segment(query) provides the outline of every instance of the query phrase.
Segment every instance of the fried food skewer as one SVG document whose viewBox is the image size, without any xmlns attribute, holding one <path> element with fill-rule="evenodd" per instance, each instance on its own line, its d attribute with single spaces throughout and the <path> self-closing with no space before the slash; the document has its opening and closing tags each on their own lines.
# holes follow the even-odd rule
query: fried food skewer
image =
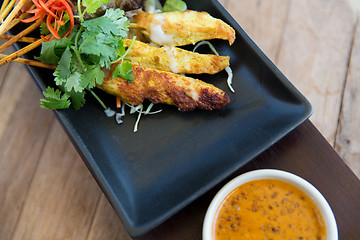
<svg viewBox="0 0 360 240">
<path fill-rule="evenodd" d="M 138 10 L 136 10 L 133 17 L 137 25 L 134 26 L 143 28 L 149 33 L 151 41 L 161 46 L 165 45 L 174 46 L 181 46 L 190 44 L 194 44 L 202 40 L 219 39 L 228 40 L 230 45 L 235 41 L 235 30 L 221 20 L 214 18 L 206 12 L 199 12 L 190 10 L 184 11 L 160 13 L 161 14 L 153 14 Z"/>
<path fill-rule="evenodd" d="M 106 76 L 102 84 L 96 87 L 116 96 L 123 101 L 133 105 L 141 105 L 146 98 L 153 103 L 163 103 L 176 106 L 182 111 L 191 111 L 195 109 L 207 110 L 222 109 L 230 102 L 229 96 L 223 91 L 212 85 L 196 79 L 177 74 L 175 73 L 208 73 L 213 74 L 219 72 L 229 65 L 229 57 L 194 53 L 173 47 L 196 43 L 201 40 L 217 38 L 227 40 L 231 46 L 235 38 L 235 32 L 230 26 L 218 19 L 213 18 L 206 12 L 187 11 L 183 12 L 160 14 L 148 14 L 136 23 L 131 24 L 130 28 L 135 28 L 138 32 L 143 32 L 153 40 L 154 34 L 159 33 L 172 37 L 170 44 L 160 41 L 152 41 L 160 45 L 170 45 L 159 49 L 139 42 L 133 45 L 134 55 L 128 54 L 133 61 L 132 68 L 134 80 L 132 84 L 120 77 L 112 78 L 112 74 L 117 64 L 113 64 L 110 70 L 105 70 Z M 56 66 L 45 64 L 38 61 L 20 58 L 20 56 L 34 49 L 42 44 L 43 39 L 30 38 L 25 36 L 42 24 L 42 19 L 40 19 L 15 36 L 3 34 L 17 24 L 25 13 L 20 15 L 21 9 L 28 0 L 20 0 L 9 14 L 8 9 L 17 0 L 4 0 L 8 3 L 2 4 L 0 34 L 1 38 L 9 40 L 0 47 L 0 52 L 17 41 L 22 41 L 32 43 L 27 46 L 9 55 L 0 54 L 0 66 L 12 61 L 55 70 Z M 166 64 L 148 61 L 145 55 L 140 53 L 144 49 L 153 53 L 149 55 L 166 59 Z M 138 45 L 138 53 L 134 53 Z M 147 67 L 138 65 L 143 63 Z M 178 62 L 184 62 L 183 66 Z"/>
<path fill-rule="evenodd" d="M 141 105 L 146 98 L 155 104 L 162 103 L 176 106 L 182 111 L 191 111 L 197 108 L 203 110 L 212 110 L 224 108 L 230 101 L 229 96 L 223 91 L 210 84 L 204 82 L 200 80 L 168 72 L 147 68 L 133 64 L 132 67 L 134 79 L 133 83 L 130 83 L 126 80 L 120 77 L 112 78 L 112 74 L 117 64 L 113 64 L 107 74 L 102 84 L 97 87 L 112 95 L 119 96 L 121 100 L 132 105 Z"/>
<path fill-rule="evenodd" d="M 146 67 L 175 73 L 192 74 L 214 74 L 219 72 L 229 65 L 229 56 L 221 56 L 210 54 L 201 54 L 174 47 L 162 47 L 158 48 L 139 41 L 134 41 L 132 46 L 126 57 L 130 59 L 133 64 L 140 65 Z M 124 46 L 129 47 L 132 41 L 129 39 L 123 39 Z"/>
</svg>

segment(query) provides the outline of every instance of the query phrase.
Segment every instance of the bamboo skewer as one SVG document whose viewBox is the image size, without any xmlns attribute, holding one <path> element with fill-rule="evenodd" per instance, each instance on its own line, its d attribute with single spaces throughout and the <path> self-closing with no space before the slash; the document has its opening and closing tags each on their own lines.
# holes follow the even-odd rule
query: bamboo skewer
<svg viewBox="0 0 360 240">
<path fill-rule="evenodd" d="M 142 30 L 141 33 L 147 37 L 150 37 L 150 33 L 145 30 Z"/>
<path fill-rule="evenodd" d="M 39 27 L 42 21 L 40 18 L 39 20 L 38 20 L 30 26 L 18 34 L 2 45 L 0 47 L 0 52 L 2 51 L 17 41 L 21 38 L 25 36 L 29 33 L 31 32 L 38 27 Z"/>
<path fill-rule="evenodd" d="M 19 39 L 18 38 L 18 42 L 32 43 L 38 40 L 39 40 L 39 38 L 27 37 L 23 37 Z M 15 35 L 11 35 L 5 34 L 3 35 L 2 36 L 1 34 L 0 39 L 5 39 L 9 40 L 15 37 Z"/>
<path fill-rule="evenodd" d="M 136 23 L 130 23 L 130 27 L 128 28 L 133 28 L 137 29 L 138 28 L 143 28 L 141 27 Z"/>
<path fill-rule="evenodd" d="M 24 13 L 22 14 L 17 18 L 12 20 L 6 27 L 4 32 L 6 32 L 13 28 L 15 26 L 20 22 L 21 22 L 21 20 L 25 18 L 30 14 L 28 13 Z"/>
<path fill-rule="evenodd" d="M 17 0 L 4 0 L 4 1 L 1 7 L 0 16 L 0 39 L 8 39 L 5 43 L 0 46 L 0 52 L 2 51 L 14 43 L 18 41 L 26 42 L 31 44 L 9 55 L 0 54 L 0 66 L 12 61 L 34 66 L 46 68 L 56 70 L 56 66 L 46 64 L 39 61 L 20 58 L 19 57 L 28 52 L 41 45 L 43 40 L 38 38 L 26 37 L 28 34 L 40 26 L 43 21 L 39 19 L 24 30 L 16 35 L 8 35 L 3 33 L 5 33 L 29 15 L 29 13 L 24 13 L 18 16 L 23 6 L 26 4 L 27 0 L 20 0 L 16 4 L 14 8 L 13 7 Z M 33 5 L 30 9 L 31 9 L 35 6 Z M 49 36 L 45 37 L 49 39 Z M 13 10 L 10 12 L 11 8 Z"/>
<path fill-rule="evenodd" d="M 49 65 L 38 61 L 20 58 L 19 57 L 24 54 L 28 52 L 41 45 L 42 39 L 27 37 L 25 36 L 40 26 L 42 22 L 42 19 L 38 19 L 37 21 L 21 32 L 16 35 L 11 35 L 3 34 L 6 32 L 17 24 L 29 14 L 26 12 L 17 17 L 16 17 L 20 12 L 27 0 L 20 0 L 16 3 L 17 0 L 4 0 L 4 1 L 1 7 L 0 16 L 0 39 L 7 39 L 7 42 L 0 46 L 0 52 L 7 48 L 17 41 L 31 43 L 31 44 L 9 55 L 2 54 L 0 53 L 0 66 L 1 66 L 11 61 L 13 61 L 25 64 L 52 69 L 56 68 L 55 66 Z M 130 28 L 138 29 L 138 31 L 148 36 L 150 34 L 141 28 L 137 23 L 131 23 Z M 15 8 L 13 7 L 16 2 Z M 35 7 L 33 5 L 31 8 Z M 12 7 L 14 9 L 11 11 Z"/>
<path fill-rule="evenodd" d="M 55 68 L 57 67 L 52 65 L 46 64 L 44 63 L 39 61 L 26 59 L 21 58 L 17 58 L 11 61 L 16 62 L 23 64 L 39 67 L 46 68 L 53 70 L 57 69 Z M 2 59 L 8 57 L 8 55 L 2 54 L 0 54 L 0 59 Z"/>
<path fill-rule="evenodd" d="M 41 45 L 42 41 L 42 39 L 40 39 L 35 42 L 15 52 L 0 60 L 0 66 L 1 66 L 11 61 L 28 52 Z"/>
<path fill-rule="evenodd" d="M 0 13 L 3 12 L 3 11 L 9 2 L 9 0 L 4 0 L 0 10 Z"/>
<path fill-rule="evenodd" d="M 4 34 L 7 26 L 14 18 L 19 12 L 24 5 L 26 1 L 27 0 L 20 0 L 16 5 L 11 12 L 6 18 L 5 20 L 0 27 L 0 35 Z"/>
<path fill-rule="evenodd" d="M 13 7 L 16 1 L 17 0 L 11 0 L 9 4 L 8 2 L 8 4 L 3 10 L 2 12 L 1 10 L 0 17 L 0 21 L 2 21 L 5 17 L 6 16 L 7 16 Z"/>
</svg>

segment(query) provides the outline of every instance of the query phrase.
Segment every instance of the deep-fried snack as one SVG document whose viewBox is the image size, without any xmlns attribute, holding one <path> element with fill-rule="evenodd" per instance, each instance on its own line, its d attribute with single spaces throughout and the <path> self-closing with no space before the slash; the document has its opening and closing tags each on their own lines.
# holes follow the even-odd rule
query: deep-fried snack
<svg viewBox="0 0 360 240">
<path fill-rule="evenodd" d="M 175 73 L 194 74 L 200 74 L 204 73 L 209 74 L 214 74 L 219 72 L 229 65 L 229 56 L 221 56 L 210 54 L 201 54 L 188 51 L 175 47 L 169 47 L 167 46 L 159 48 L 150 45 L 139 41 L 134 41 L 133 45 L 126 57 L 130 59 L 133 64 L 140 65 L 146 67 Z M 123 40 L 125 46 L 129 47 L 132 42 L 128 38 Z"/>
<path fill-rule="evenodd" d="M 230 101 L 229 96 L 223 91 L 212 85 L 196 79 L 173 73 L 147 68 L 133 64 L 132 67 L 134 79 L 133 83 L 129 83 L 128 81 L 120 77 L 112 78 L 112 74 L 117 64 L 112 64 L 110 71 L 107 72 L 102 85 L 97 86 L 101 89 L 112 95 L 119 96 L 121 100 L 133 105 L 141 105 L 146 98 L 155 104 L 163 103 L 177 106 L 182 111 L 191 111 L 197 108 L 199 109 L 206 110 L 223 109 Z"/>
<path fill-rule="evenodd" d="M 234 29 L 220 19 L 213 18 L 211 15 L 206 12 L 199 12 L 190 10 L 173 12 L 169 12 L 157 14 L 153 14 L 138 10 L 133 12 L 136 13 L 133 17 L 138 26 L 146 30 L 150 35 L 151 41 L 161 46 L 167 45 L 172 46 L 181 46 L 195 43 L 203 40 L 218 39 L 228 40 L 230 45 L 235 41 L 235 33 Z"/>
</svg>

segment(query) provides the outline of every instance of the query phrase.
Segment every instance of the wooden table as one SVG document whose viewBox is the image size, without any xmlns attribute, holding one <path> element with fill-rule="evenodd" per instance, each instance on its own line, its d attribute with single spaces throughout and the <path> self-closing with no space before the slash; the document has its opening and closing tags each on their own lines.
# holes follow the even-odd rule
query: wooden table
<svg viewBox="0 0 360 240">
<path fill-rule="evenodd" d="M 253 169 L 270 168 L 285 170 L 296 174 L 311 182 L 327 199 L 334 212 L 339 227 L 339 239 L 357 239 L 360 234 L 360 181 L 353 172 L 336 152 L 335 148 L 359 176 L 359 133 L 360 120 L 358 104 L 359 100 L 360 62 L 360 25 L 353 5 L 341 0 L 222 0 L 224 5 L 254 40 L 294 84 L 310 101 L 314 108 L 313 116 L 266 151 L 215 188 L 198 199 L 163 224 L 140 239 L 201 239 L 202 222 L 208 205 L 216 192 L 226 181 L 239 174 Z M 131 239 L 74 148 L 52 112 L 38 108 L 41 95 L 23 65 L 12 63 L 0 68 L 0 239 Z"/>
</svg>

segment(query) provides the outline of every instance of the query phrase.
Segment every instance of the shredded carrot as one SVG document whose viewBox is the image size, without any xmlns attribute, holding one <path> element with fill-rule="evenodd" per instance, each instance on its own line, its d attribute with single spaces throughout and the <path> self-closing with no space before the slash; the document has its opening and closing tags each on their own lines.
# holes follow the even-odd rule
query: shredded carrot
<svg viewBox="0 0 360 240">
<path fill-rule="evenodd" d="M 116 104 L 117 108 L 121 108 L 121 101 L 120 97 L 116 96 Z"/>
<path fill-rule="evenodd" d="M 64 38 L 65 37 L 66 37 L 70 35 L 72 30 L 74 26 L 74 17 L 71 6 L 68 3 L 68 1 L 62 0 L 63 1 L 63 5 L 66 7 L 66 11 L 68 12 L 70 23 L 70 27 L 66 34 L 65 32 Z M 72 3 L 71 4 L 72 6 Z"/>
<path fill-rule="evenodd" d="M 41 10 L 37 9 L 31 9 L 33 10 L 28 10 L 27 13 L 31 13 L 35 14 Z"/>
<path fill-rule="evenodd" d="M 58 16 L 53 13 L 55 12 L 53 12 L 46 6 L 44 2 L 40 0 L 39 3 L 42 8 L 46 10 L 45 11 L 56 19 L 58 19 Z"/>
<path fill-rule="evenodd" d="M 47 17 L 47 21 L 46 21 L 48 29 L 53 36 L 58 39 L 60 39 L 60 35 L 59 37 L 58 33 L 53 27 L 51 23 L 53 18 L 51 15 L 48 15 Z"/>
<path fill-rule="evenodd" d="M 65 24 L 63 17 L 66 12 L 68 13 L 70 23 L 70 27 L 68 31 L 61 37 L 66 37 L 70 35 L 74 26 L 74 17 L 72 9 L 73 3 L 69 0 L 32 0 L 36 8 L 28 11 L 28 13 L 34 14 L 33 16 L 27 19 L 21 20 L 26 23 L 35 21 L 41 18 L 44 22 L 46 16 L 46 21 L 47 27 L 52 35 L 49 41 L 55 38 L 60 39 L 59 31 L 60 27 Z"/>
</svg>

